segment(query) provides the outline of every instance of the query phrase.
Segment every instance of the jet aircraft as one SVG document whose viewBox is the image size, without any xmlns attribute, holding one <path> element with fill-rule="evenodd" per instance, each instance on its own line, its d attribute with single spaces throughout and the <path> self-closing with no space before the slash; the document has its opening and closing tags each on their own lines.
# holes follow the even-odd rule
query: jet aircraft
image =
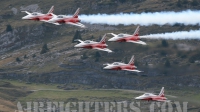
<svg viewBox="0 0 200 112">
<path fill-rule="evenodd" d="M 78 17 L 79 11 L 80 13 L 80 8 L 78 8 L 74 14 L 73 16 L 59 15 L 52 15 L 55 16 L 51 19 L 47 21 L 47 22 L 57 25 L 61 25 L 63 23 L 72 25 L 77 26 L 83 28 L 85 28 L 85 25 L 81 24 L 80 21 L 81 21 Z"/>
<path fill-rule="evenodd" d="M 115 62 L 111 64 L 106 63 L 108 64 L 103 64 L 107 66 L 104 67 L 104 69 L 117 70 L 122 70 L 136 72 L 143 72 L 135 69 L 137 68 L 134 64 L 134 54 L 131 59 L 128 64 L 127 64 L 120 62 Z"/>
<path fill-rule="evenodd" d="M 103 51 L 106 51 L 110 53 L 113 52 L 111 50 L 106 47 L 109 46 L 105 43 L 106 39 L 106 33 L 102 38 L 100 42 L 97 42 L 89 40 L 83 41 L 79 39 L 75 41 L 77 41 L 81 42 L 73 47 L 85 48 L 90 49 L 95 49 Z"/>
<path fill-rule="evenodd" d="M 23 17 L 22 18 L 22 19 L 29 20 L 43 21 L 46 22 L 51 19 L 52 19 L 54 14 L 53 15 L 54 7 L 53 5 L 48 12 L 47 14 L 43 14 L 39 12 L 35 12 L 31 13 L 27 11 L 21 11 L 26 13 L 29 14 Z"/>
<path fill-rule="evenodd" d="M 140 36 L 139 35 L 139 31 L 140 27 L 138 26 L 133 35 L 120 33 L 121 34 L 116 35 L 118 34 L 111 33 L 107 33 L 112 35 L 115 36 L 108 40 L 109 41 L 124 42 L 130 42 L 139 44 L 146 45 L 146 43 L 142 41 L 141 40 Z"/>
<path fill-rule="evenodd" d="M 154 101 L 167 102 L 168 102 L 170 101 L 166 99 L 168 98 L 166 98 L 164 92 L 164 88 L 163 86 L 159 94 L 160 95 L 156 95 L 151 93 L 144 93 L 144 94 L 140 96 L 135 98 L 137 100 L 141 100 Z"/>
</svg>

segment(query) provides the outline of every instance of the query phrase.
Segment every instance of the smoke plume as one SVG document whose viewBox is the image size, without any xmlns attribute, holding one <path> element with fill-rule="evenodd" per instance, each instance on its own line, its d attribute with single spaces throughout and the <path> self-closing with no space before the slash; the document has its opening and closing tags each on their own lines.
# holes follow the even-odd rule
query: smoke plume
<svg viewBox="0 0 200 112">
<path fill-rule="evenodd" d="M 200 30 L 191 30 L 189 31 L 179 31 L 175 32 L 165 33 L 153 34 L 142 36 L 142 38 L 157 39 L 161 38 L 162 39 L 175 39 L 173 40 L 180 39 L 200 39 Z"/>
<path fill-rule="evenodd" d="M 156 25 L 164 25 L 166 24 L 173 25 L 177 23 L 183 24 L 186 25 L 195 25 L 200 23 L 200 11 L 199 11 L 185 10 L 187 11 L 176 12 L 172 11 L 168 12 L 161 12 L 145 13 L 137 14 L 133 13 L 127 14 L 129 13 L 111 14 L 107 14 L 81 15 L 79 16 L 82 22 L 84 22 L 94 24 L 100 24 L 117 25 L 121 24 L 126 25 L 139 25 L 143 26 Z"/>
</svg>

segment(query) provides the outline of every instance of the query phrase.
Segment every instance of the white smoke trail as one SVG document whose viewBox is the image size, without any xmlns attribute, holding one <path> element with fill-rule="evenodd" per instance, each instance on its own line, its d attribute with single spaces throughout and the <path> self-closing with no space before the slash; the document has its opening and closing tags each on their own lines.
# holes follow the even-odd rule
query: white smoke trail
<svg viewBox="0 0 200 112">
<path fill-rule="evenodd" d="M 158 12 L 150 13 L 132 14 L 134 13 L 128 14 L 121 13 L 119 14 L 110 14 L 112 15 L 105 14 L 87 15 L 81 15 L 79 16 L 82 22 L 84 22 L 94 24 L 100 24 L 117 25 L 121 24 L 128 25 L 132 25 L 130 24 L 138 25 L 147 26 L 155 24 L 156 25 L 163 25 L 168 24 L 173 25 L 177 23 L 180 23 L 186 25 L 195 25 L 200 23 L 200 11 L 196 11 L 186 10 L 187 11 L 177 12 L 172 12 L 174 11 L 166 12 Z"/>
<path fill-rule="evenodd" d="M 142 36 L 140 37 L 145 38 L 149 39 L 147 38 L 152 39 L 175 39 L 173 40 L 180 39 L 200 39 L 200 30 L 192 30 L 188 31 L 181 31 L 166 33 L 153 34 Z"/>
</svg>

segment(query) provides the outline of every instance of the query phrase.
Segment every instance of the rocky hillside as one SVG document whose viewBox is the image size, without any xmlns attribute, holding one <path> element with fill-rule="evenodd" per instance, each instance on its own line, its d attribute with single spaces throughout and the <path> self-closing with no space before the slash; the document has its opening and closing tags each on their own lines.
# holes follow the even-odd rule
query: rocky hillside
<svg viewBox="0 0 200 112">
<path fill-rule="evenodd" d="M 156 87 L 160 88 L 162 86 L 170 87 L 172 89 L 189 87 L 200 88 L 200 77 L 199 73 L 200 61 L 200 40 L 155 40 L 145 39 L 148 45 L 144 46 L 128 43 L 118 43 L 108 42 L 109 48 L 115 51 L 113 53 L 109 54 L 105 52 L 81 49 L 74 48 L 75 43 L 72 43 L 72 39 L 76 32 L 79 31 L 83 39 L 92 39 L 98 41 L 103 34 L 111 32 L 118 33 L 122 32 L 133 33 L 136 26 L 125 26 L 121 25 L 115 26 L 92 24 L 86 24 L 87 29 L 80 29 L 76 27 L 67 25 L 57 26 L 50 24 L 36 21 L 20 20 L 25 14 L 19 11 L 23 10 L 47 12 L 53 4 L 55 7 L 55 14 L 73 14 L 79 6 L 82 14 L 87 14 L 108 13 L 106 14 L 125 12 L 127 13 L 132 12 L 139 13 L 144 12 L 167 11 L 173 10 L 178 11 L 185 10 L 189 8 L 197 10 L 200 8 L 198 4 L 194 6 L 193 1 L 187 1 L 187 4 L 183 1 L 165 0 L 100 0 L 83 0 L 61 0 L 58 2 L 51 0 L 44 0 L 40 1 L 28 0 L 30 1 L 22 0 L 13 1 L 9 0 L 2 0 L 0 6 L 0 34 L 0 72 L 1 79 L 2 78 L 23 80 L 29 82 L 54 83 L 74 83 L 92 85 L 96 88 L 120 88 L 143 89 L 151 87 Z M 135 55 L 136 62 L 138 69 L 145 72 L 137 74 L 136 73 L 121 71 L 107 71 L 102 69 L 104 63 L 111 63 L 115 61 L 121 61 L 128 62 L 132 55 Z M 187 31 L 191 29 L 199 29 L 199 25 L 191 26 L 177 25 L 171 26 L 167 25 L 161 26 L 154 25 L 152 26 L 141 26 L 141 35 L 153 33 L 159 33 L 177 31 Z M 41 54 L 42 46 L 47 42 L 48 52 Z"/>
</svg>

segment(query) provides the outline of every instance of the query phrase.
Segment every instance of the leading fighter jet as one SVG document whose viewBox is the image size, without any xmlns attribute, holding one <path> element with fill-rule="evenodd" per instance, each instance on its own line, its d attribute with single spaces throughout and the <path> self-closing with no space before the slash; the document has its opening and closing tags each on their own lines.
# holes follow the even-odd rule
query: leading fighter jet
<svg viewBox="0 0 200 112">
<path fill-rule="evenodd" d="M 120 62 L 115 62 L 111 64 L 103 64 L 107 66 L 102 69 L 118 70 L 123 70 L 135 72 L 143 72 L 135 69 L 137 68 L 134 64 L 134 54 L 131 59 L 128 64 L 127 64 Z"/>
<path fill-rule="evenodd" d="M 110 54 L 112 51 L 106 47 L 109 46 L 105 43 L 106 37 L 106 33 L 102 38 L 100 42 L 96 42 L 88 40 L 84 41 L 77 39 L 79 40 L 75 40 L 81 42 L 73 47 L 85 48 L 90 49 L 95 49 L 109 52 Z"/>
<path fill-rule="evenodd" d="M 61 15 L 53 15 L 55 16 L 51 19 L 47 21 L 47 22 L 57 25 L 61 25 L 61 23 L 63 23 L 73 25 L 78 26 L 82 28 L 85 28 L 85 25 L 81 24 L 80 21 L 81 21 L 78 17 L 79 11 L 80 13 L 80 9 L 79 7 L 71 18 L 71 16 Z"/>
<path fill-rule="evenodd" d="M 46 22 L 52 18 L 53 18 L 54 13 L 53 15 L 54 7 L 55 6 L 52 6 L 47 14 L 43 14 L 38 12 L 35 12 L 31 13 L 27 11 L 21 11 L 26 13 L 29 14 L 23 17 L 22 18 L 22 19 L 31 20 L 42 21 Z"/>
<path fill-rule="evenodd" d="M 164 94 L 164 87 L 162 87 L 162 88 L 159 95 L 157 95 L 150 93 L 144 93 L 144 94 L 140 96 L 135 98 L 137 100 L 141 100 L 154 101 L 167 102 L 169 102 L 169 99 L 168 101 Z"/>
<path fill-rule="evenodd" d="M 111 33 L 107 33 L 112 35 L 115 36 L 110 39 L 107 41 L 111 41 L 124 42 L 130 42 L 139 44 L 146 45 L 146 43 L 142 41 L 141 40 L 140 36 L 139 35 L 139 28 L 140 30 L 139 26 L 138 26 L 133 35 L 125 34 L 121 33 L 117 35 L 118 34 Z"/>
</svg>

